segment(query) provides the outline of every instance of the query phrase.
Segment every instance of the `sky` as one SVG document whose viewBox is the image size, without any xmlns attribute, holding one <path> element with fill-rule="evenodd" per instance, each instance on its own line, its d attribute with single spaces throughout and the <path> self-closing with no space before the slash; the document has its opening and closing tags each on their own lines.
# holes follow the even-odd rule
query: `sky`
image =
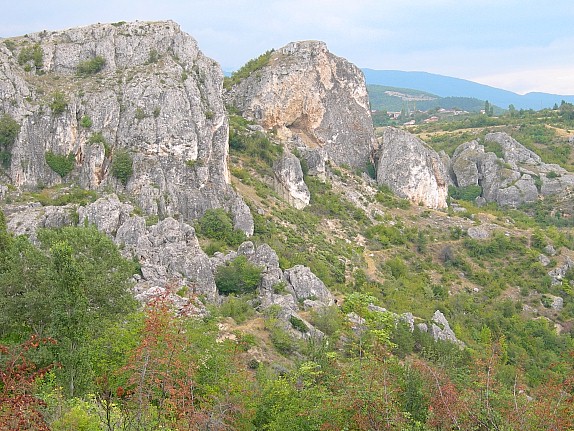
<svg viewBox="0 0 574 431">
<path fill-rule="evenodd" d="M 292 41 L 313 39 L 325 41 L 332 54 L 343 57 L 362 68 L 385 70 L 421 71 L 466 79 L 523 94 L 534 91 L 574 96 L 574 0 L 568 0 L 373 0 L 82 0 L 3 0 L 0 16 L 0 37 L 16 36 L 43 30 L 58 30 L 100 22 L 173 20 L 198 41 L 199 47 L 205 54 L 219 62 L 224 70 L 232 71 L 269 49 L 281 47 Z"/>
</svg>

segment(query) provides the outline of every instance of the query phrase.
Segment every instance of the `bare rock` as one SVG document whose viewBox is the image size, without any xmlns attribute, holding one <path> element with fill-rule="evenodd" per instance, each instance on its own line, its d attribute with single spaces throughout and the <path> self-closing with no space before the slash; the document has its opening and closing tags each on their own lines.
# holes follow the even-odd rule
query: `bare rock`
<svg viewBox="0 0 574 431">
<path fill-rule="evenodd" d="M 101 198 L 91 204 L 79 208 L 78 212 L 80 225 L 85 223 L 96 226 L 98 230 L 107 234 L 112 237 L 114 237 L 119 228 L 130 216 L 134 209 L 132 205 L 123 203 L 118 199 L 117 195 L 113 194 Z"/>
<path fill-rule="evenodd" d="M 22 127 L 13 147 L 9 175 L 12 185 L 23 188 L 32 188 L 41 184 L 48 186 L 74 181 L 84 188 L 100 190 L 110 189 L 131 195 L 137 205 L 144 213 L 163 217 L 178 216 L 190 220 L 200 217 L 207 209 L 221 207 L 233 212 L 236 226 L 250 235 L 254 228 L 249 210 L 230 186 L 227 164 L 228 150 L 228 121 L 221 94 L 223 75 L 218 64 L 201 53 L 195 40 L 171 21 L 100 24 L 60 31 L 35 33 L 12 39 L 16 47 L 12 53 L 3 43 L 0 49 L 0 103 L 2 110 L 13 117 Z M 45 155 L 48 151 L 60 156 L 72 155 L 74 162 L 73 170 L 63 178 L 46 164 Z M 17 63 L 22 48 L 37 43 L 43 55 L 41 68 Z M 126 151 L 133 161 L 133 174 L 122 180 L 112 174 L 113 162 Z M 78 65 L 96 58 L 103 60 L 102 67 L 97 73 L 78 76 Z M 51 101 L 37 74 L 50 79 L 50 94 L 61 94 L 63 101 L 58 110 L 49 108 Z M 91 126 L 85 126 L 81 119 L 89 119 Z"/>
<path fill-rule="evenodd" d="M 359 68 L 345 60 L 330 53 L 323 42 L 313 41 L 292 42 L 271 54 L 268 64 L 237 84 L 226 96 L 230 104 L 236 106 L 246 117 L 255 119 L 267 130 L 276 130 L 279 138 L 288 141 L 295 139 L 309 148 L 323 148 L 334 163 L 363 168 L 372 161 L 371 156 L 376 143 L 374 135 L 367 91 L 363 75 Z"/>
<path fill-rule="evenodd" d="M 308 205 L 310 201 L 310 193 L 308 188 L 303 179 L 303 172 L 298 158 L 289 152 L 285 152 L 281 158 L 277 160 L 273 167 L 275 178 L 275 189 L 287 202 L 297 209 L 302 209 Z"/>
<path fill-rule="evenodd" d="M 326 305 L 330 305 L 334 304 L 334 297 L 321 280 L 307 267 L 301 265 L 297 265 L 292 268 L 285 270 L 284 274 L 286 279 L 293 289 L 296 300 L 313 299 L 317 300 Z"/>
<path fill-rule="evenodd" d="M 448 193 L 449 177 L 438 154 L 417 137 L 405 131 L 387 126 L 383 133 L 382 143 L 379 150 L 377 166 L 377 182 L 388 186 L 393 192 L 402 197 L 431 208 L 443 208 L 447 206 L 446 200 Z"/>
<path fill-rule="evenodd" d="M 470 238 L 478 240 L 485 240 L 490 238 L 491 237 L 491 233 L 489 229 L 488 229 L 483 226 L 473 226 L 468 228 L 467 233 Z"/>
<path fill-rule="evenodd" d="M 433 316 L 430 331 L 431 334 L 435 340 L 435 341 L 440 340 L 447 341 L 463 346 L 465 344 L 458 340 L 456 336 L 452 330 L 446 318 L 443 313 L 438 310 L 436 310 Z"/>
</svg>

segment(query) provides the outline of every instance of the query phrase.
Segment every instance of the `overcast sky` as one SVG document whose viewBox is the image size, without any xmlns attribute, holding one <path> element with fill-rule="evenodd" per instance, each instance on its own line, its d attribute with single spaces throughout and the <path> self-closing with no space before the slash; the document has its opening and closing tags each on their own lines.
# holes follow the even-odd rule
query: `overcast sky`
<svg viewBox="0 0 574 431">
<path fill-rule="evenodd" d="M 224 70 L 235 70 L 248 60 L 271 48 L 278 48 L 292 41 L 309 39 L 324 40 L 332 53 L 345 58 L 362 68 L 422 71 L 467 79 L 520 93 L 535 91 L 574 95 L 574 0 L 267 0 L 263 1 L 247 0 L 4 0 L 0 12 L 0 37 L 15 36 L 42 30 L 57 30 L 99 22 L 172 19 L 197 40 L 202 51 L 219 62 Z"/>
</svg>

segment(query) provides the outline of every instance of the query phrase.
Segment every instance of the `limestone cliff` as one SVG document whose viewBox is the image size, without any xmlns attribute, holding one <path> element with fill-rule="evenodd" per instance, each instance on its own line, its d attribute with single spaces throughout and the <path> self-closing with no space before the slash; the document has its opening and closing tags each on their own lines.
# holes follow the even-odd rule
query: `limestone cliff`
<svg viewBox="0 0 574 431">
<path fill-rule="evenodd" d="M 186 219 L 197 218 L 208 208 L 221 207 L 233 210 L 237 227 L 252 234 L 253 224 L 247 207 L 230 187 L 227 165 L 228 147 L 228 123 L 221 95 L 223 76 L 218 64 L 202 54 L 193 38 L 182 31 L 173 21 L 100 24 L 60 31 L 36 33 L 3 41 L 0 45 L 0 110 L 14 118 L 22 126 L 11 151 L 11 164 L 4 171 L 5 177 L 15 186 L 24 188 L 55 185 L 62 182 L 72 182 L 89 189 L 109 189 L 131 195 L 145 213 L 163 216 L 180 216 Z M 58 174 L 46 163 L 46 155 L 51 153 L 61 158 L 68 155 L 73 159 L 73 170 Z M 113 175 L 115 162 L 121 155 L 133 165 L 132 175 Z"/>
<path fill-rule="evenodd" d="M 376 143 L 374 135 L 367 92 L 363 75 L 359 68 L 345 60 L 330 53 L 323 42 L 314 41 L 292 42 L 271 54 L 268 63 L 234 86 L 226 96 L 229 102 L 240 110 L 245 117 L 256 119 L 266 130 L 274 130 L 280 139 L 291 140 L 308 148 L 324 148 L 326 156 L 333 162 L 363 168 L 371 162 L 372 152 Z"/>
<path fill-rule="evenodd" d="M 441 159 L 438 154 L 417 137 L 405 131 L 387 126 L 383 132 L 382 141 L 378 155 L 377 170 L 377 182 L 388 186 L 393 192 L 418 204 L 433 208 L 443 208 L 447 206 L 446 200 L 448 193 L 448 175 Z"/>
</svg>

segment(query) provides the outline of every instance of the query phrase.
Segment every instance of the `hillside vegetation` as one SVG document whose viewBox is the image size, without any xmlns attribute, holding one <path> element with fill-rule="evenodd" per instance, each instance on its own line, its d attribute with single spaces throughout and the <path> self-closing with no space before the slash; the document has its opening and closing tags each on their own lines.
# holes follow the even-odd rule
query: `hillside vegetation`
<svg viewBox="0 0 574 431">
<path fill-rule="evenodd" d="M 451 188 L 448 209 L 434 210 L 407 201 L 375 182 L 373 169 L 327 163 L 324 176 L 312 176 L 303 156 L 295 149 L 311 199 L 303 210 L 294 209 L 275 188 L 274 164 L 287 151 L 276 135 L 240 116 L 233 107 L 226 107 L 229 124 L 229 166 L 231 187 L 246 201 L 255 223 L 252 237 L 235 227 L 232 213 L 220 207 L 206 209 L 181 240 L 211 256 L 217 293 L 215 301 L 196 293 L 194 283 L 183 286 L 172 280 L 150 294 L 145 306 L 135 300 L 133 286 L 144 277 L 144 256 L 128 256 L 126 243 L 116 243 L 107 235 L 80 219 L 80 210 L 108 191 L 83 190 L 65 181 L 74 164 L 73 155 L 46 153 L 43 159 L 64 183 L 26 191 L 3 185 L 0 218 L 0 430 L 109 431 L 180 430 L 316 430 L 469 430 L 574 430 L 574 212 L 572 194 L 550 196 L 514 209 L 476 203 L 477 187 Z M 436 149 L 452 155 L 458 145 L 502 129 L 548 162 L 573 170 L 574 106 L 564 103 L 555 109 L 539 111 L 512 110 L 500 116 L 481 114 L 413 126 L 408 129 Z M 333 305 L 317 307 L 317 292 L 293 302 L 299 313 L 285 317 L 280 303 L 264 307 L 260 286 L 262 275 L 272 264 L 256 265 L 248 259 L 249 250 L 267 245 L 276 252 L 280 270 L 306 265 L 333 294 Z M 70 226 L 56 229 L 45 227 L 17 236 L 9 231 L 9 218 L 15 212 L 46 211 L 54 206 Z M 0 152 L 5 168 L 20 127 L 12 117 L 0 116 Z M 130 154 L 117 152 L 109 167 L 121 189 L 135 173 Z M 162 236 L 137 238 L 165 251 L 165 260 L 176 252 L 176 230 Z M 269 62 L 268 52 L 225 81 L 227 86 L 258 72 Z M 137 219 L 142 228 L 158 228 L 167 218 L 160 212 Z M 188 159 L 179 168 L 205 174 L 204 159 Z M 282 298 L 290 286 L 284 280 L 269 287 L 273 299 Z M 88 75 L 103 64 L 96 62 L 77 71 Z M 93 138 L 105 157 L 105 139 L 94 133 Z M 173 217 L 172 225 L 185 226 L 185 220 Z M 146 214 L 134 203 L 129 211 Z M 90 121 L 78 119 L 88 129 Z M 487 151 L 500 151 L 494 144 Z"/>
</svg>

